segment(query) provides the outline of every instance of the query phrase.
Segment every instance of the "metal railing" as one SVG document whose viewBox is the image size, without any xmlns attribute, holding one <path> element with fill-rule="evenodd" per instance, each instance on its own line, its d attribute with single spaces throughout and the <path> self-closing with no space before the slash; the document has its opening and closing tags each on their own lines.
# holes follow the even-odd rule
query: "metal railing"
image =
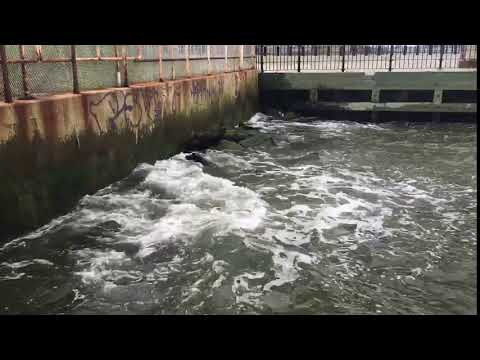
<svg viewBox="0 0 480 360">
<path fill-rule="evenodd" d="M 261 72 L 337 72 L 374 70 L 379 71 L 453 70 L 462 69 L 476 69 L 477 45 L 257 45 L 256 52 L 256 67 Z"/>
<path fill-rule="evenodd" d="M 69 92 L 78 93 L 82 91 L 114 87 L 126 87 L 132 84 L 173 79 L 224 72 L 255 68 L 255 45 L 0 45 L 0 101 L 12 102 L 16 99 L 26 99 L 53 94 Z"/>
</svg>

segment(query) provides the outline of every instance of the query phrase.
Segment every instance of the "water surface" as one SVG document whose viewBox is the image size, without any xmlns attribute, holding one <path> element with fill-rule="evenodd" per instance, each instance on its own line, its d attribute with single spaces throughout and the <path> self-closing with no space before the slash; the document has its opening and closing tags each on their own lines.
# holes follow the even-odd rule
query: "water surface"
<svg viewBox="0 0 480 360">
<path fill-rule="evenodd" d="M 75 210 L 32 233 L 3 245 L 0 249 L 0 313 L 134 314 L 471 314 L 476 312 L 476 207 L 476 124 L 449 122 L 364 124 L 342 121 L 285 122 L 256 114 L 249 123 L 273 137 L 275 143 L 238 151 L 207 150 L 205 157 L 215 166 L 205 166 L 185 159 L 184 153 L 151 165 L 141 164 L 125 179 L 82 199 Z"/>
</svg>

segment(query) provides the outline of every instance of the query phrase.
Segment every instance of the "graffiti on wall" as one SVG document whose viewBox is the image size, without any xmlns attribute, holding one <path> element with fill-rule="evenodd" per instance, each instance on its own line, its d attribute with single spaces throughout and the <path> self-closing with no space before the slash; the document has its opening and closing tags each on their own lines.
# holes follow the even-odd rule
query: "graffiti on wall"
<svg viewBox="0 0 480 360">
<path fill-rule="evenodd" d="M 162 87 L 151 87 L 133 88 L 131 92 L 117 91 L 108 92 L 96 101 L 90 101 L 88 105 L 88 113 L 96 125 L 100 133 L 105 133 L 111 130 L 116 130 L 123 127 L 132 129 L 138 132 L 141 126 L 149 126 L 160 122 L 168 111 L 173 115 L 181 111 L 184 106 L 182 98 L 183 93 L 190 98 L 192 105 L 206 105 L 222 98 L 225 90 L 225 76 L 220 76 L 215 79 L 199 79 L 191 81 L 191 85 L 176 83 Z M 234 75 L 234 97 L 238 99 L 241 93 L 242 84 L 246 79 L 246 73 L 240 73 Z M 107 115 L 106 123 L 101 119 Z M 135 114 L 132 113 L 135 105 Z"/>
<path fill-rule="evenodd" d="M 207 81 L 206 79 L 202 79 L 200 80 L 194 80 L 192 81 L 191 92 L 191 96 L 192 102 L 194 105 L 203 104 L 207 102 L 209 100 L 210 96 L 209 91 L 207 87 Z"/>
<path fill-rule="evenodd" d="M 149 87 L 145 88 L 139 88 L 134 90 L 133 95 L 134 103 L 138 104 L 139 114 L 136 114 L 137 121 L 133 126 L 139 127 L 145 121 L 145 125 L 158 123 L 164 118 L 165 104 L 167 97 L 167 93 L 165 88 Z"/>
<path fill-rule="evenodd" d="M 181 110 L 181 85 L 179 84 L 175 84 L 173 85 L 172 104 L 172 114 L 174 115 Z"/>
<path fill-rule="evenodd" d="M 216 82 L 209 87 L 206 79 L 193 80 L 190 92 L 191 98 L 194 105 L 206 104 L 210 104 L 215 99 L 219 99 L 224 93 L 224 77 L 219 77 Z"/>
<path fill-rule="evenodd" d="M 246 72 L 238 72 L 234 74 L 235 88 L 234 86 L 235 91 L 234 96 L 235 99 L 239 99 L 241 92 L 241 85 L 246 83 L 247 78 L 246 74 L 247 76 Z"/>
<path fill-rule="evenodd" d="M 11 117 L 7 116 L 2 113 L 1 115 L 0 113 L 0 143 L 1 143 L 14 136 L 15 134 L 16 123 L 13 121 L 13 117 Z"/>
<path fill-rule="evenodd" d="M 118 130 L 120 123 L 123 120 L 125 127 L 131 126 L 131 115 L 133 108 L 133 99 L 131 94 L 120 91 L 112 91 L 114 92 L 109 92 L 97 101 L 91 101 L 88 105 L 88 112 L 95 120 L 97 126 L 100 133 L 105 133 L 110 130 Z M 107 123 L 108 129 L 102 128 L 99 118 L 99 111 L 105 107 L 106 103 L 111 112 L 108 116 Z"/>
</svg>

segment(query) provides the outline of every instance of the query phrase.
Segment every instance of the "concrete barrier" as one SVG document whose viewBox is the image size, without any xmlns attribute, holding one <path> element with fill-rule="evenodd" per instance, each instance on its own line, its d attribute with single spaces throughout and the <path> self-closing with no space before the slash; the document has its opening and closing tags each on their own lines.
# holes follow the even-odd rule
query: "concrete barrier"
<svg viewBox="0 0 480 360">
<path fill-rule="evenodd" d="M 115 88 L 51 96 L 36 100 L 20 100 L 10 104 L 0 102 L 0 241 L 37 227 L 72 208 L 83 195 L 91 193 L 127 175 L 139 162 L 150 162 L 173 155 L 196 140 L 198 145 L 220 137 L 224 129 L 246 120 L 257 111 L 258 90 L 256 69 L 231 72 L 164 82 L 133 85 L 127 88 Z"/>
<path fill-rule="evenodd" d="M 259 85 L 261 96 L 261 101 L 264 108 L 278 108 L 288 111 L 300 112 L 304 111 L 311 115 L 323 111 L 402 112 L 435 112 L 476 113 L 476 101 L 469 100 L 458 103 L 444 103 L 443 98 L 445 92 L 451 93 L 468 94 L 466 98 L 472 98 L 472 93 L 476 95 L 477 85 L 477 71 L 471 71 L 466 72 L 458 71 L 450 72 L 438 71 L 436 72 L 378 72 L 371 75 L 360 73 L 265 73 L 259 74 Z M 331 91 L 335 93 L 335 99 L 327 101 L 319 101 L 319 91 Z M 381 100 L 380 94 L 397 91 L 399 95 L 392 101 Z M 431 98 L 424 100 L 409 100 L 410 94 L 413 99 L 420 92 L 431 92 Z M 353 93 L 359 98 L 364 98 L 366 92 L 368 100 L 347 100 L 341 97 L 347 94 L 351 97 Z"/>
</svg>

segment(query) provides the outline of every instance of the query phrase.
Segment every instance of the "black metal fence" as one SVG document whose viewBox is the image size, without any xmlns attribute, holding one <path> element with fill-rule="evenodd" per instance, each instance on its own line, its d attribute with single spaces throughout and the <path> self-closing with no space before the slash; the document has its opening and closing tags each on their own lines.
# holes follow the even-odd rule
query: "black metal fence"
<svg viewBox="0 0 480 360">
<path fill-rule="evenodd" d="M 53 94 L 70 92 L 77 93 L 82 91 L 115 87 L 125 87 L 131 84 L 176 79 L 186 77 L 255 68 L 255 45 L 0 45 L 0 101 L 11 102 L 17 99 L 26 99 Z"/>
<path fill-rule="evenodd" d="M 366 70 L 389 71 L 442 70 L 465 69 L 476 69 L 477 45 L 256 45 L 256 67 L 261 72 L 298 72 L 359 71 Z"/>
</svg>

